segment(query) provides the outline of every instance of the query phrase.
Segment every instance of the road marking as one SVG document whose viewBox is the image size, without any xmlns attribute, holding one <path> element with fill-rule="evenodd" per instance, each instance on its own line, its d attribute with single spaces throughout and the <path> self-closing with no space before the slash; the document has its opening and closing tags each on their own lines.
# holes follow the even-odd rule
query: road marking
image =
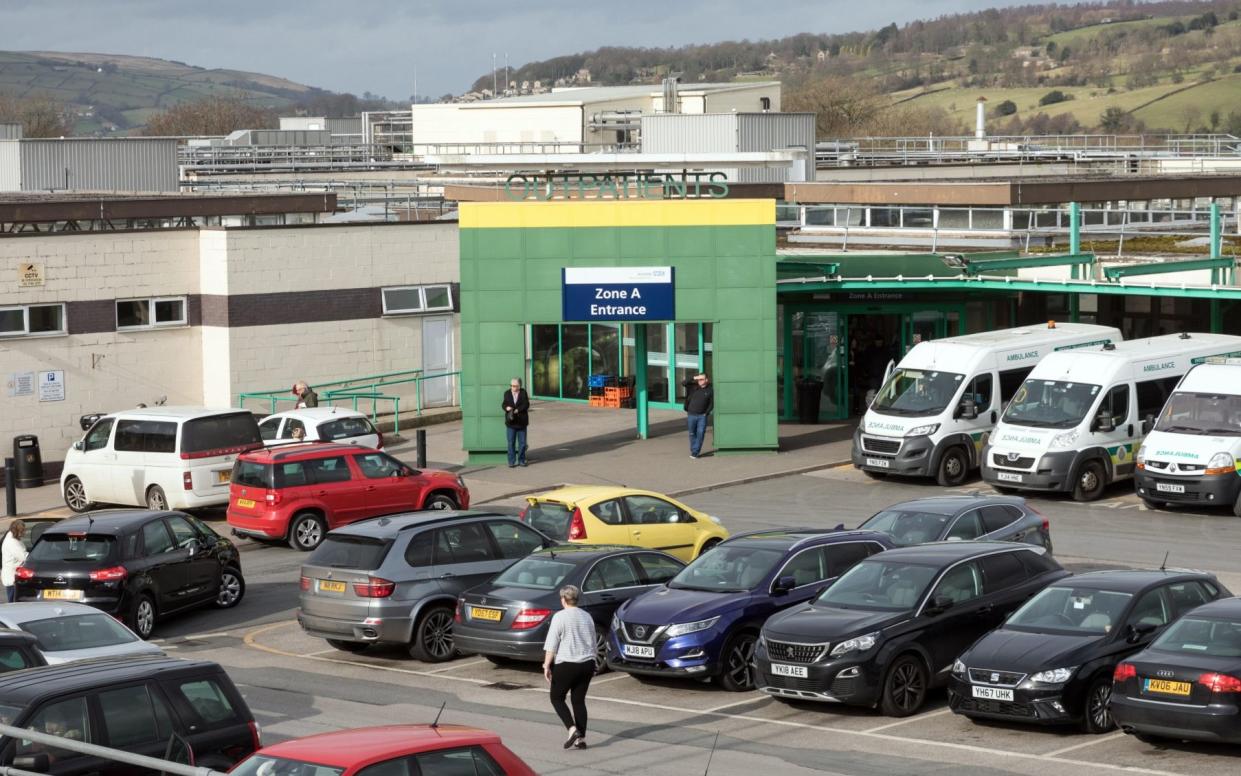
<svg viewBox="0 0 1241 776">
<path fill-rule="evenodd" d="M 1056 757 L 1067 752 L 1120 738 L 1124 738 L 1126 734 L 1122 732 L 1118 731 L 1110 735 L 1104 736 L 1095 736 L 1091 739 L 1086 741 L 1047 753 L 1046 757 Z"/>
<path fill-rule="evenodd" d="M 485 659 L 478 659 L 478 660 L 456 663 L 437 669 L 426 672 L 426 673 L 434 675 L 464 667 L 478 665 L 489 662 Z"/>
<path fill-rule="evenodd" d="M 923 720 L 952 713 L 950 709 L 944 709 L 934 712 L 913 716 L 862 731 L 866 733 L 873 733 L 885 730 L 912 722 Z"/>
</svg>

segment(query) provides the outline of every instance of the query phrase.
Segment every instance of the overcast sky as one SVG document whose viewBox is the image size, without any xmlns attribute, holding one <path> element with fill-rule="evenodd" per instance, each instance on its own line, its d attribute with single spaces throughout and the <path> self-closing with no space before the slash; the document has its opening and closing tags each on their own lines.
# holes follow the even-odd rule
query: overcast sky
<svg viewBox="0 0 1241 776">
<path fill-rule="evenodd" d="M 349 0 L 0 0 L 0 49 L 74 51 L 154 56 L 211 68 L 232 68 L 269 74 L 336 91 L 370 92 L 401 100 L 413 93 L 416 68 L 418 94 L 433 96 L 464 91 L 477 76 L 490 71 L 493 51 L 502 67 L 506 51 L 511 65 L 609 46 L 665 46 L 739 39 L 775 38 L 802 32 L 827 33 L 869 29 L 962 11 L 1018 4 L 1019 0 L 883 0 L 859 3 L 854 0 L 607 0 L 528 0 L 521 2 L 482 0 L 390 0 L 384 3 Z"/>
</svg>

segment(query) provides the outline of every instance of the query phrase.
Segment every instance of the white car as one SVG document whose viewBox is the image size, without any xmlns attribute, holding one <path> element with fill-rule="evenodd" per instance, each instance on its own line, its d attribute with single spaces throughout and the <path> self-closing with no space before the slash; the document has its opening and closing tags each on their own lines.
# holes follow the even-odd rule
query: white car
<svg viewBox="0 0 1241 776">
<path fill-rule="evenodd" d="M 49 665 L 100 657 L 138 655 L 163 655 L 163 651 L 157 646 L 141 639 L 113 617 L 87 605 L 63 602 L 24 602 L 0 605 L 0 626 L 27 632 L 36 638 L 36 647 Z"/>
<path fill-rule="evenodd" d="M 383 436 L 373 425 L 364 413 L 344 408 L 327 406 L 292 410 L 276 413 L 266 417 L 259 424 L 260 434 L 265 445 L 269 446 L 306 441 L 324 441 L 365 446 L 376 449 L 383 449 Z"/>
</svg>

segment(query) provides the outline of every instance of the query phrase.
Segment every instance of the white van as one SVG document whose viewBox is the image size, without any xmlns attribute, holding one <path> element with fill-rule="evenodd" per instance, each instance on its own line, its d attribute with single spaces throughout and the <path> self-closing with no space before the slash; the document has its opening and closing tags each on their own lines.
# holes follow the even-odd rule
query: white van
<svg viewBox="0 0 1241 776">
<path fill-rule="evenodd" d="M 1133 475 L 1137 450 L 1181 377 L 1197 363 L 1241 350 L 1241 336 L 1196 333 L 1162 336 L 1049 356 L 1038 364 L 1012 400 L 983 454 L 982 479 L 1000 489 L 1070 492 L 1078 502 L 1099 499 L 1110 482 Z"/>
<path fill-rule="evenodd" d="M 1231 506 L 1236 515 L 1241 516 L 1241 365 L 1241 358 L 1226 358 L 1195 365 L 1181 380 L 1166 403 L 1152 431 L 1137 452 L 1135 477 L 1137 494 L 1149 508 L 1162 508 L 1172 504 L 1214 505 Z"/>
<path fill-rule="evenodd" d="M 942 485 L 960 485 L 978 464 L 979 454 L 1005 405 L 1040 359 L 1056 351 L 1097 346 L 1122 339 L 1118 328 L 1084 324 L 1050 322 L 1044 325 L 993 331 L 918 343 L 900 362 L 875 397 L 854 434 L 851 457 L 853 465 L 874 478 L 887 475 L 932 476 Z"/>
<path fill-rule="evenodd" d="M 98 419 L 67 453 L 61 478 L 62 493 L 69 508 L 80 513 L 99 503 L 146 507 L 152 509 L 184 509 L 227 504 L 232 465 L 239 453 L 263 446 L 254 415 L 249 410 L 182 407 L 154 407 L 108 414 Z"/>
</svg>

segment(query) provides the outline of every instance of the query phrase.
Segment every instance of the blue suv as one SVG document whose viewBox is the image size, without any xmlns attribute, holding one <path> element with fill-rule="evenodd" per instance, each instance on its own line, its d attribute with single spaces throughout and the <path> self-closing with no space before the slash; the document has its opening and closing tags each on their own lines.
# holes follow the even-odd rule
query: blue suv
<svg viewBox="0 0 1241 776">
<path fill-rule="evenodd" d="M 620 606 L 613 618 L 607 646 L 607 663 L 612 669 L 636 675 L 712 679 L 728 691 L 753 689 L 752 661 L 759 630 L 769 615 L 814 598 L 832 581 L 864 558 L 894 547 L 891 537 L 878 532 L 834 529 L 773 529 L 737 535 L 705 552 L 663 586 L 634 598 Z"/>
</svg>

